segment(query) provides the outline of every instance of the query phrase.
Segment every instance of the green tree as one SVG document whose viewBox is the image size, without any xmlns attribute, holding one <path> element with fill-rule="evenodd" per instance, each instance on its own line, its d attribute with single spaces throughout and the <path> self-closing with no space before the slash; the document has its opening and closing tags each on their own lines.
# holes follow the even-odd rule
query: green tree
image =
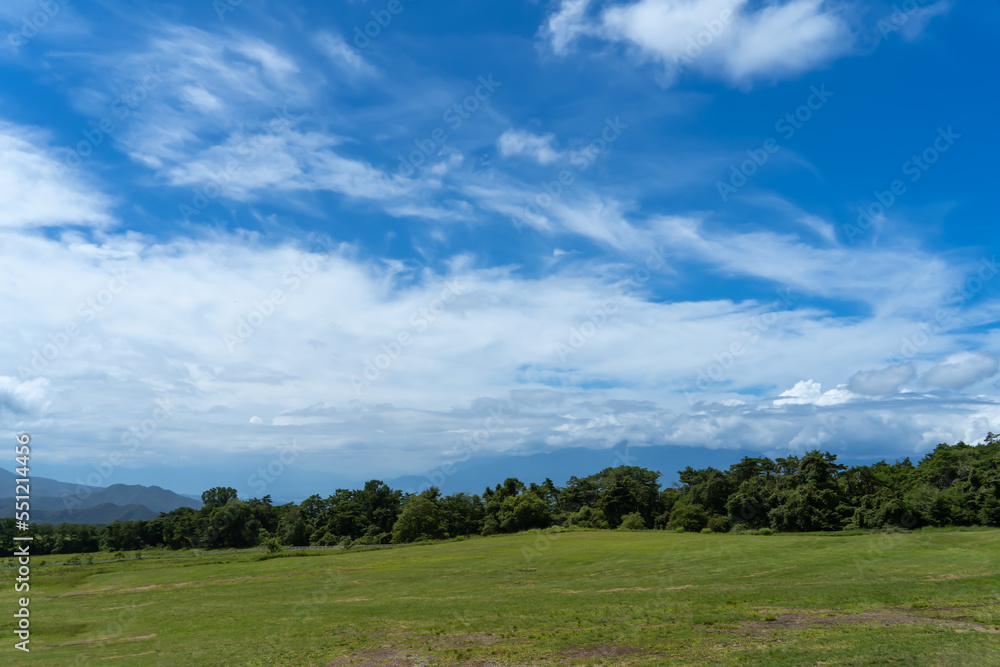
<svg viewBox="0 0 1000 667">
<path fill-rule="evenodd" d="M 549 507 L 541 498 L 529 491 L 518 495 L 505 498 L 497 514 L 497 519 L 501 529 L 505 532 L 514 532 L 537 528 L 544 528 L 551 525 L 551 511 Z"/>
<path fill-rule="evenodd" d="M 671 529 L 678 528 L 682 528 L 688 532 L 697 532 L 706 527 L 709 517 L 704 507 L 699 504 L 677 503 L 671 513 L 667 527 Z"/>
<path fill-rule="evenodd" d="M 208 511 L 225 505 L 229 502 L 237 499 L 237 493 L 235 489 L 231 487 L 214 487 L 203 492 L 201 497 L 204 509 Z"/>
<path fill-rule="evenodd" d="M 392 542 L 397 543 L 404 543 L 424 539 L 439 539 L 447 536 L 444 517 L 443 513 L 436 499 L 425 492 L 419 495 L 411 496 L 403 502 L 402 510 L 392 529 Z"/>
</svg>

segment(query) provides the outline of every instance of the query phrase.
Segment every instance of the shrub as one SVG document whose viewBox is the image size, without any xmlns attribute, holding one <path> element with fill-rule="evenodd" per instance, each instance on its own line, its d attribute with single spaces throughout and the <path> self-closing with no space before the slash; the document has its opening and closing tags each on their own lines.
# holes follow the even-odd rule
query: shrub
<svg viewBox="0 0 1000 667">
<path fill-rule="evenodd" d="M 707 528 L 712 532 L 723 533 L 729 531 L 729 521 L 727 517 L 714 517 L 708 520 Z"/>
<path fill-rule="evenodd" d="M 705 527 L 708 521 L 708 517 L 704 507 L 699 504 L 686 504 L 676 504 L 670 515 L 670 519 L 668 527 L 682 527 L 689 532 L 698 532 Z"/>
<path fill-rule="evenodd" d="M 637 511 L 624 516 L 621 523 L 618 528 L 620 530 L 645 530 L 646 528 L 643 518 Z"/>
<path fill-rule="evenodd" d="M 121 561 L 121 560 L 125 560 L 125 556 L 124 552 L 119 550 L 120 551 L 116 551 L 113 555 L 113 559 Z"/>
<path fill-rule="evenodd" d="M 756 532 L 757 535 L 763 535 L 768 536 L 773 534 L 773 531 L 769 528 L 765 527 L 758 530 Z"/>
<path fill-rule="evenodd" d="M 264 540 L 263 544 L 266 549 L 268 553 L 278 553 L 282 551 L 283 547 L 281 541 L 278 537 L 272 536 Z"/>
<path fill-rule="evenodd" d="M 683 526 L 679 526 L 677 527 L 676 527 L 674 532 L 677 533 L 682 533 L 686 532 Z"/>
<path fill-rule="evenodd" d="M 699 531 L 703 534 L 711 534 L 713 531 L 707 527 L 700 530 L 702 531 Z"/>
<path fill-rule="evenodd" d="M 585 505 L 577 512 L 569 515 L 566 520 L 566 523 L 571 526 L 576 526 L 584 528 L 609 529 L 611 527 L 607 520 L 603 511 L 598 508 L 594 508 Z"/>
<path fill-rule="evenodd" d="M 492 516 L 487 516 L 484 522 L 481 534 L 484 536 L 488 536 L 496 534 L 499 530 L 500 526 L 496 518 Z"/>
</svg>

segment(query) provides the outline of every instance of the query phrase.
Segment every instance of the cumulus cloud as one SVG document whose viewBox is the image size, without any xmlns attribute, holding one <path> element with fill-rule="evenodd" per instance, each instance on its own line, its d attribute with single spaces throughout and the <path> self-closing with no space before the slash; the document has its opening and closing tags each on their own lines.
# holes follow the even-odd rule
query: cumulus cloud
<svg viewBox="0 0 1000 667">
<path fill-rule="evenodd" d="M 686 67 L 711 77 L 726 80 L 735 85 L 746 85 L 755 81 L 788 78 L 820 67 L 855 50 L 859 28 L 852 23 L 855 13 L 846 4 L 817 0 L 782 0 L 766 3 L 751 3 L 744 0 L 643 0 L 607 6 L 601 11 L 593 13 L 590 0 L 563 0 L 541 29 L 556 54 L 566 54 L 574 41 L 584 36 L 594 36 L 610 42 L 626 44 L 640 59 L 656 61 L 662 69 L 663 81 L 670 83 Z M 905 25 L 906 36 L 916 38 L 928 19 L 945 11 L 944 1 L 918 11 Z"/>
<path fill-rule="evenodd" d="M 852 398 L 852 393 L 842 385 L 823 393 L 821 384 L 810 379 L 798 382 L 791 388 L 781 393 L 778 399 L 773 401 L 773 406 L 804 405 L 829 406 L 849 402 Z"/>
<path fill-rule="evenodd" d="M 949 355 L 935 364 L 922 378 L 922 382 L 926 385 L 956 390 L 961 389 L 993 376 L 998 372 L 998 361 L 994 355 L 985 351 L 964 351 Z"/>
<path fill-rule="evenodd" d="M 912 363 L 908 362 L 891 366 L 880 370 L 864 371 L 858 372 L 850 379 L 849 388 L 854 393 L 873 396 L 880 396 L 896 392 L 900 386 L 912 380 L 916 375 L 916 371 Z"/>
</svg>

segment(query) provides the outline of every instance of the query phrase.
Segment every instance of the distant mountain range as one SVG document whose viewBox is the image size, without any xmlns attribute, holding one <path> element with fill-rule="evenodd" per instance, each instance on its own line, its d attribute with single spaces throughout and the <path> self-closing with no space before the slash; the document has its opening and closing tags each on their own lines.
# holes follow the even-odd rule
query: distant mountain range
<svg viewBox="0 0 1000 667">
<path fill-rule="evenodd" d="M 31 476 L 30 481 L 30 515 L 32 523 L 56 523 L 107 524 L 117 520 L 151 519 L 180 507 L 201 508 L 202 502 L 156 486 L 114 484 L 108 487 L 88 487 L 41 477 Z M 0 499 L 0 518 L 14 517 L 15 499 L 12 495 Z M 0 488 L 14 490 L 17 475 L 0 467 Z"/>
<path fill-rule="evenodd" d="M 487 486 L 494 487 L 508 477 L 514 477 L 525 483 L 542 483 L 548 476 L 557 486 L 564 486 L 570 476 L 585 477 L 607 468 L 625 465 L 641 467 L 661 472 L 660 484 L 664 487 L 670 486 L 679 479 L 678 472 L 688 466 L 698 469 L 712 466 L 723 470 L 747 456 L 763 456 L 760 452 L 741 449 L 711 449 L 675 445 L 630 446 L 626 440 L 609 449 L 565 448 L 550 452 L 519 456 L 515 455 L 475 457 L 466 462 L 456 463 L 449 470 L 439 466 L 422 475 L 408 475 L 385 481 L 390 487 L 408 492 L 418 492 L 432 485 L 437 487 L 446 495 L 461 492 L 481 494 Z"/>
<path fill-rule="evenodd" d="M 462 492 L 480 495 L 487 486 L 492 487 L 509 477 L 515 477 L 526 483 L 542 483 L 547 476 L 560 486 L 564 486 L 570 476 L 585 477 L 609 467 L 632 465 L 662 472 L 660 483 L 664 488 L 678 481 L 678 471 L 688 466 L 698 469 L 712 466 L 723 470 L 746 456 L 762 456 L 761 452 L 739 449 L 713 449 L 671 445 L 631 446 L 625 441 L 609 449 L 568 448 L 527 455 L 481 455 L 449 467 L 437 466 L 424 474 L 382 479 L 392 488 L 415 494 L 433 485 L 447 495 Z M 201 508 L 200 500 L 156 486 L 114 484 L 108 487 L 86 487 L 41 477 L 31 477 L 31 519 L 35 522 L 52 523 L 69 522 L 105 525 L 116 520 L 150 519 L 179 507 Z M 312 471 L 304 471 L 295 478 L 295 496 L 274 495 L 274 503 L 300 502 L 313 493 L 326 497 L 337 488 L 361 488 L 365 482 L 324 482 Z M 16 475 L 0 467 L 0 488 L 12 494 Z M 14 497 L 0 498 L 0 517 L 14 516 Z M 64 497 L 81 492 L 80 503 L 66 504 Z M 241 499 L 251 497 L 240 493 Z"/>
</svg>

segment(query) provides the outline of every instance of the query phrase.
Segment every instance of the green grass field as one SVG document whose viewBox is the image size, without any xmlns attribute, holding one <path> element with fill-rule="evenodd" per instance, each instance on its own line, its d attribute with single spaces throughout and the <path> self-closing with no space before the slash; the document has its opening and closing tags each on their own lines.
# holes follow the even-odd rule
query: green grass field
<svg viewBox="0 0 1000 667">
<path fill-rule="evenodd" d="M 734 535 L 588 531 L 491 537 L 427 545 L 256 560 L 261 554 L 153 553 L 118 563 L 63 566 L 64 556 L 33 557 L 31 592 L 31 656 L 15 650 L 10 610 L 0 662 L 13 665 L 436 665 L 649 664 L 792 665 L 1000 665 L 1000 530 L 938 531 L 875 535 Z M 4 609 L 14 610 L 13 571 L 4 569 Z"/>
</svg>

